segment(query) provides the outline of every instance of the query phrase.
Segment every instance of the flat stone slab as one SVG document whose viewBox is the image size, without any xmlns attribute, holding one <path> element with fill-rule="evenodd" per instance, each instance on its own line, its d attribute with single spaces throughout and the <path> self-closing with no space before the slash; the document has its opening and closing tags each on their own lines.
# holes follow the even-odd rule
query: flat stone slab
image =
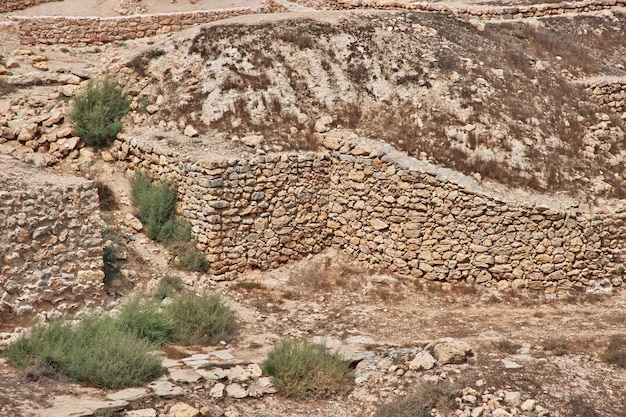
<svg viewBox="0 0 626 417">
<path fill-rule="evenodd" d="M 186 368 L 178 368 L 174 367 L 168 369 L 169 375 L 171 380 L 175 382 L 189 383 L 193 383 L 198 381 L 202 376 L 193 370 Z"/>
<path fill-rule="evenodd" d="M 218 351 L 214 351 L 207 354 L 211 357 L 215 357 L 222 360 L 233 360 L 236 358 L 227 350 L 222 350 Z"/>
<path fill-rule="evenodd" d="M 511 360 L 507 359 L 502 359 L 502 363 L 503 363 L 505 368 L 508 369 L 519 369 L 523 368 L 523 365 L 517 363 Z"/>
<path fill-rule="evenodd" d="M 180 387 L 175 385 L 168 381 L 162 380 L 158 380 L 149 384 L 148 388 L 152 389 L 157 396 L 162 397 L 169 397 L 181 395 L 183 393 L 183 389 Z"/>
<path fill-rule="evenodd" d="M 145 397 L 149 395 L 148 389 L 144 388 L 129 388 L 107 395 L 108 400 L 121 400 L 130 401 L 138 399 Z"/>
<path fill-rule="evenodd" d="M 181 365 L 181 362 L 178 360 L 173 360 L 168 358 L 164 358 L 162 361 L 162 367 L 167 368 L 169 368 L 179 366 Z"/>
<path fill-rule="evenodd" d="M 125 417 L 155 417 L 157 416 L 157 412 L 155 409 L 149 408 L 148 409 L 144 409 L 128 411 L 125 413 Z"/>
<path fill-rule="evenodd" d="M 56 397 L 52 399 L 53 407 L 34 411 L 33 416 L 40 417 L 88 417 L 97 414 L 101 415 L 109 412 L 118 411 L 126 407 L 129 402 L 122 400 L 109 400 L 109 401 L 83 397 L 74 397 L 65 395 Z"/>
</svg>

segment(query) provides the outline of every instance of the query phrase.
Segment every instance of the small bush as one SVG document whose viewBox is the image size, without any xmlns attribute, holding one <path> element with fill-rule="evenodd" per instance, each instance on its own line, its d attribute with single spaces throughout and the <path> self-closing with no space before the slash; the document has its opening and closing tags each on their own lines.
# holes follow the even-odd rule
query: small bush
<svg viewBox="0 0 626 417">
<path fill-rule="evenodd" d="M 189 271 L 200 272 L 204 271 L 208 268 L 209 264 L 204 253 L 187 244 L 183 246 L 175 249 L 176 255 L 175 261 L 174 263 L 177 268 L 184 271 Z"/>
<path fill-rule="evenodd" d="M 236 321 L 234 313 L 221 299 L 218 295 L 209 295 L 201 296 L 190 293 L 184 293 L 174 299 L 172 303 L 165 307 L 165 312 L 175 329 L 175 340 L 180 343 L 189 344 L 204 343 L 202 342 L 216 343 L 223 340 L 228 341 L 236 326 Z"/>
<path fill-rule="evenodd" d="M 79 135 L 88 146 L 101 147 L 108 145 L 123 128 L 122 119 L 128 112 L 130 108 L 130 102 L 115 78 L 109 76 L 98 80 L 91 80 L 84 91 L 78 93 L 72 100 L 73 105 L 70 114 L 71 120 L 75 123 Z"/>
<path fill-rule="evenodd" d="M 184 285 L 182 281 L 179 277 L 170 275 L 166 275 L 161 279 L 157 288 L 155 292 L 154 297 L 158 302 L 177 293 L 179 293 L 184 289 Z"/>
<path fill-rule="evenodd" d="M 350 362 L 341 358 L 338 354 L 328 352 L 325 346 L 304 340 L 285 339 L 281 341 L 271 349 L 262 367 L 264 372 L 272 377 L 276 389 L 286 396 L 300 398 L 309 396 L 320 397 L 327 397 L 349 391 L 352 377 L 349 366 Z"/>
<path fill-rule="evenodd" d="M 175 216 L 175 212 L 178 195 L 177 188 L 172 184 L 168 182 L 162 181 L 153 182 L 148 174 L 140 172 L 134 175 L 131 179 L 131 192 L 133 201 L 137 208 L 137 216 L 145 226 L 148 236 L 155 241 L 170 244 L 176 242 L 182 242 L 191 240 L 191 229 L 189 224 Z"/>
<path fill-rule="evenodd" d="M 424 382 L 418 385 L 415 392 L 404 399 L 400 399 L 381 406 L 376 412 L 375 417 L 430 417 L 433 409 L 437 410 L 439 415 L 446 415 L 456 408 L 455 398 L 459 394 L 458 390 L 449 385 L 443 384 L 432 384 Z"/>
<path fill-rule="evenodd" d="M 122 387 L 142 385 L 160 376 L 162 372 L 160 358 L 150 354 L 151 347 L 149 343 L 131 334 L 122 332 L 110 317 L 87 316 L 76 327 L 65 321 L 57 321 L 47 325 L 37 325 L 7 347 L 5 354 L 11 364 L 17 368 L 48 367 L 66 375 L 73 380 L 90 383 L 98 387 L 117 389 Z"/>
<path fill-rule="evenodd" d="M 610 338 L 608 347 L 602 356 L 602 359 L 607 363 L 616 365 L 622 368 L 626 369 L 626 336 L 622 335 L 615 335 Z"/>
<path fill-rule="evenodd" d="M 155 346 L 159 346 L 173 341 L 175 332 L 174 326 L 154 302 L 143 300 L 138 297 L 134 297 L 123 305 L 117 318 L 117 325 L 123 331 L 133 334 L 139 338 L 147 340 Z"/>
</svg>

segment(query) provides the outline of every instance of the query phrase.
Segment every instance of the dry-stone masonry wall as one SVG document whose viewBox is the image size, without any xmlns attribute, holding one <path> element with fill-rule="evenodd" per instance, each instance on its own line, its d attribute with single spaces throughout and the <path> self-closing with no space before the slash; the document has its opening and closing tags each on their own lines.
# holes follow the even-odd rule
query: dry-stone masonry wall
<svg viewBox="0 0 626 417">
<path fill-rule="evenodd" d="M 257 267 L 267 269 L 330 246 L 339 247 L 372 267 L 431 280 L 456 282 L 487 283 L 503 288 L 566 289 L 574 287 L 622 286 L 622 263 L 626 234 L 624 227 L 625 212 L 592 214 L 574 202 L 559 206 L 522 193 L 523 203 L 513 201 L 507 194 L 484 188 L 472 179 L 406 156 L 389 146 L 327 135 L 324 142 L 327 151 L 318 153 L 259 155 L 254 158 L 217 161 L 194 160 L 134 139 L 116 142 L 118 157 L 129 162 L 129 167 L 149 169 L 155 176 L 179 181 L 183 213 L 191 222 L 199 243 L 211 260 L 211 272 L 217 274 Z"/>
<path fill-rule="evenodd" d="M 342 9 L 370 8 L 375 9 L 402 9 L 439 12 L 452 13 L 459 16 L 484 20 L 499 19 L 517 19 L 555 15 L 570 13 L 582 13 L 626 6 L 626 0 L 588 0 L 567 2 L 506 6 L 493 5 L 484 7 L 473 5 L 459 7 L 455 5 L 419 2 L 368 0 L 336 0 L 333 8 Z"/>
<path fill-rule="evenodd" d="M 0 3 L 0 13 L 4 13 L 18 10 L 22 10 L 43 3 L 60 1 L 64 0 L 2 0 Z"/>
<path fill-rule="evenodd" d="M 64 176 L 35 168 L 16 159 L 0 155 L 0 318 L 3 323 L 14 321 L 26 321 L 37 313 L 46 315 L 72 312 L 81 307 L 99 305 L 103 302 L 103 245 L 98 193 L 95 183 L 78 177 Z"/>
<path fill-rule="evenodd" d="M 590 83 L 588 86 L 588 91 L 598 104 L 608 106 L 617 112 L 622 112 L 626 111 L 626 79 L 621 79 L 617 80 L 605 80 L 594 83 Z"/>
<path fill-rule="evenodd" d="M 10 20 L 16 24 L 21 44 L 72 44 L 101 43 L 127 40 L 164 34 L 188 29 L 196 25 L 245 14 L 260 13 L 264 9 L 244 7 L 238 8 L 163 14 L 135 15 L 112 17 L 63 17 L 59 16 L 49 17 L 10 16 Z"/>
</svg>

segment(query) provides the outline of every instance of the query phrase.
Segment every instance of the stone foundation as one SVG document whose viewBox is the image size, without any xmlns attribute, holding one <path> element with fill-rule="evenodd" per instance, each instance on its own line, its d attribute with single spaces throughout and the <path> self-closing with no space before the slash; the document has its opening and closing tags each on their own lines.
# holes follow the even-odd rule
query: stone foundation
<svg viewBox="0 0 626 417">
<path fill-rule="evenodd" d="M 62 1 L 64 0 L 2 0 L 0 3 L 0 13 L 5 13 L 14 11 L 21 10 L 44 3 Z"/>
<path fill-rule="evenodd" d="M 264 9 L 250 8 L 234 8 L 202 11 L 161 14 L 120 16 L 111 18 L 97 17 L 63 17 L 59 16 L 47 17 L 12 16 L 8 18 L 17 25 L 21 44 L 95 44 L 149 37 L 188 29 L 194 26 L 245 14 L 261 13 Z"/>
<path fill-rule="evenodd" d="M 78 177 L 65 176 L 35 168 L 16 159 L 0 155 L 0 316 L 3 323 L 14 322 L 26 322 L 36 314 L 46 317 L 51 315 L 71 313 L 85 306 L 101 305 L 104 301 L 103 286 L 103 240 L 97 187 L 95 183 Z"/>
<path fill-rule="evenodd" d="M 522 193 L 513 200 L 514 190 L 488 188 L 465 176 L 409 157 L 387 145 L 327 135 L 324 141 L 325 151 L 318 153 L 260 155 L 254 158 L 213 161 L 192 158 L 133 139 L 115 142 L 118 158 L 129 162 L 129 168 L 147 168 L 154 176 L 178 181 L 182 213 L 191 222 L 200 247 L 206 252 L 211 263 L 210 273 L 219 274 L 256 268 L 269 269 L 330 247 L 338 247 L 375 269 L 438 281 L 481 283 L 505 288 L 562 289 L 594 287 L 598 285 L 621 286 L 626 233 L 623 227 L 626 211 L 595 213 L 574 201 L 556 200 L 549 196 L 535 196 Z"/>
</svg>

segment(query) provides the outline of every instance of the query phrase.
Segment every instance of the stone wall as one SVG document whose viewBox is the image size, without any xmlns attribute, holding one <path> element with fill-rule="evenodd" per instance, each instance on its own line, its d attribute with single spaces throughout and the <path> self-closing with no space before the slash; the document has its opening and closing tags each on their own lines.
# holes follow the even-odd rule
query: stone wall
<svg viewBox="0 0 626 417">
<path fill-rule="evenodd" d="M 587 86 L 588 92 L 598 105 L 605 105 L 617 112 L 626 112 L 626 79 L 620 79 L 618 80 L 608 80 L 600 81 L 596 83 L 592 83 Z"/>
<path fill-rule="evenodd" d="M 80 44 L 101 43 L 126 40 L 147 37 L 185 30 L 197 25 L 245 14 L 260 13 L 263 9 L 245 7 L 241 8 L 223 9 L 165 14 L 136 15 L 112 17 L 62 17 L 58 16 L 48 17 L 10 16 L 10 20 L 16 23 L 21 44 Z"/>
<path fill-rule="evenodd" d="M 572 201 L 559 205 L 544 196 L 537 197 L 522 193 L 517 200 L 512 200 L 513 191 L 487 188 L 464 176 L 406 156 L 387 145 L 337 139 L 329 135 L 324 140 L 326 151 L 319 153 L 260 155 L 252 159 L 205 161 L 158 149 L 152 145 L 133 139 L 116 142 L 118 157 L 129 162 L 129 168 L 148 168 L 155 176 L 179 181 L 183 215 L 191 222 L 200 247 L 205 250 L 211 262 L 211 273 L 217 274 L 254 268 L 268 269 L 331 246 L 340 248 L 373 268 L 438 281 L 477 283 L 507 287 L 553 290 L 602 285 L 621 286 L 626 233 L 623 226 L 626 210 L 615 213 L 594 213 Z"/>
<path fill-rule="evenodd" d="M 0 3 L 0 13 L 5 13 L 18 10 L 21 10 L 44 3 L 51 2 L 60 1 L 64 0 L 2 0 Z"/>
<path fill-rule="evenodd" d="M 59 313 L 70 313 L 84 306 L 100 305 L 104 301 L 103 288 L 103 244 L 98 193 L 95 183 L 78 177 L 64 176 L 35 168 L 16 159 L 0 155 L 0 317 L 3 323 L 28 321 L 36 313 L 46 316 Z"/>
<path fill-rule="evenodd" d="M 460 7 L 453 5 L 436 3 L 374 0 L 336 0 L 333 8 L 340 9 L 356 9 L 360 8 L 383 9 L 400 9 L 452 13 L 459 16 L 470 18 L 476 18 L 484 20 L 499 19 L 517 19 L 533 17 L 542 17 L 570 13 L 582 13 L 626 6 L 626 0 L 589 0 L 553 3 L 507 6 L 494 5 L 490 6 L 483 6 L 469 5 L 465 7 Z"/>
</svg>

